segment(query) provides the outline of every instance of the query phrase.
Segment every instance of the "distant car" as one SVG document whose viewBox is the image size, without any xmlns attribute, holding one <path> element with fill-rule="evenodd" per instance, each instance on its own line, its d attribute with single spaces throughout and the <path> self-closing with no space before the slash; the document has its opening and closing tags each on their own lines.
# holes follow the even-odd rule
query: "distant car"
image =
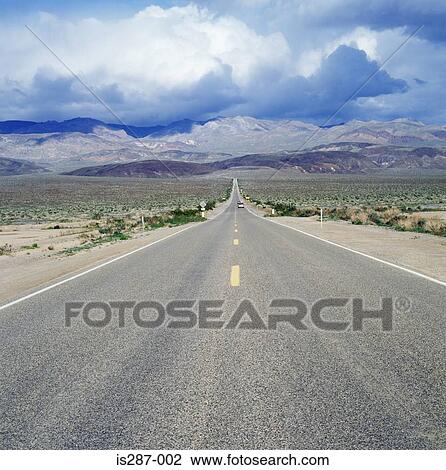
<svg viewBox="0 0 446 470">
<path fill-rule="evenodd" d="M 244 208 L 244 203 L 240 201 L 238 201 L 237 206 L 239 208 Z"/>
</svg>

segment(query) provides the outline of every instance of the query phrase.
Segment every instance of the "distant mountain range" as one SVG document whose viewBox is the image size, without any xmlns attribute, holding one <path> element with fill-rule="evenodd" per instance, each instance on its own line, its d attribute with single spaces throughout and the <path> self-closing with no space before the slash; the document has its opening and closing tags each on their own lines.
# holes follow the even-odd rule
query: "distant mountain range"
<svg viewBox="0 0 446 470">
<path fill-rule="evenodd" d="M 294 152 L 286 151 L 277 153 L 253 154 L 210 163 L 200 163 L 173 161 L 147 160 L 123 164 L 113 164 L 82 168 L 66 173 L 70 175 L 86 176 L 144 177 L 161 178 L 192 176 L 221 173 L 228 170 L 243 169 L 249 169 L 253 171 L 261 169 L 279 170 L 283 173 L 289 171 L 296 173 L 338 173 L 342 174 L 359 173 L 365 173 L 385 169 L 427 169 L 446 170 L 446 152 L 429 147 L 425 148 L 408 149 L 400 148 L 394 153 L 385 148 L 369 144 L 364 145 L 358 144 L 346 143 L 341 146 L 350 150 L 329 150 L 323 147 L 309 151 Z"/>
<path fill-rule="evenodd" d="M 5 121 L 0 123 L 0 157 L 25 160 L 58 172 L 65 172 L 90 166 L 124 164 L 150 160 L 164 160 L 208 164 L 246 155 L 268 155 L 269 159 L 280 159 L 286 154 L 302 155 L 311 150 L 311 158 L 316 159 L 314 171 L 324 171 L 325 165 L 318 150 L 334 158 L 330 152 L 341 151 L 346 159 L 345 151 L 355 153 L 356 171 L 367 171 L 366 165 L 370 163 L 380 168 L 390 168 L 394 165 L 406 165 L 419 168 L 442 167 L 444 150 L 446 146 L 446 125 L 426 125 L 420 122 L 401 119 L 387 122 L 371 121 L 354 121 L 334 126 L 318 127 L 312 124 L 290 120 L 262 120 L 249 117 L 238 116 L 229 118 L 220 117 L 205 121 L 182 120 L 163 126 L 126 126 L 119 124 L 111 124 L 88 118 L 77 118 L 61 122 Z M 332 165 L 335 171 L 350 171 L 346 161 Z M 300 159 L 299 170 L 312 171 L 309 165 Z M 429 156 L 429 149 L 434 149 L 435 157 Z"/>
<path fill-rule="evenodd" d="M 89 118 L 81 118 L 80 117 L 60 122 L 56 121 L 37 122 L 31 121 L 23 121 L 13 120 L 0 122 L 0 134 L 35 134 L 64 133 L 75 132 L 85 134 L 95 133 L 95 129 L 100 127 L 114 131 L 122 130 L 132 137 L 139 138 L 151 135 L 158 136 L 168 135 L 174 133 L 189 132 L 194 125 L 205 124 L 197 121 L 185 120 L 175 122 L 165 126 L 160 125 L 147 127 L 143 127 L 121 124 L 112 124 Z"/>
</svg>

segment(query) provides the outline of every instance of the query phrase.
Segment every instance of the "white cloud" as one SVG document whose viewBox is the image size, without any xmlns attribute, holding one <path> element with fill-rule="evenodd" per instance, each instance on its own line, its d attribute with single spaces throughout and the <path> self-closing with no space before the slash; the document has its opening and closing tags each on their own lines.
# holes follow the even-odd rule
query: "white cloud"
<svg viewBox="0 0 446 470">
<path fill-rule="evenodd" d="M 329 43 L 325 49 L 326 55 L 328 55 L 341 45 L 345 45 L 363 50 L 371 60 L 379 60 L 377 49 L 378 44 L 377 37 L 378 33 L 364 27 L 357 27 L 352 31 Z"/>
<path fill-rule="evenodd" d="M 378 51 L 378 43 L 377 36 L 381 34 L 364 27 L 357 27 L 352 31 L 342 35 L 333 40 L 328 41 L 325 45 L 323 43 L 320 47 L 303 51 L 298 60 L 297 67 L 297 73 L 301 74 L 307 78 L 318 71 L 321 65 L 322 61 L 335 51 L 339 46 L 344 45 L 362 50 L 365 52 L 370 60 L 376 60 L 380 61 L 380 57 Z"/>
<path fill-rule="evenodd" d="M 148 98 L 170 90 L 188 89 L 210 74 L 222 77 L 229 71 L 234 85 L 241 87 L 245 86 L 257 69 L 266 67 L 284 70 L 290 62 L 290 53 L 287 43 L 280 33 L 261 35 L 250 29 L 242 22 L 231 16 L 215 16 L 206 9 L 190 5 L 166 9 L 156 6 L 151 6 L 131 17 L 117 21 L 103 21 L 92 19 L 69 22 L 45 13 L 41 14 L 39 20 L 31 24 L 31 28 L 75 71 L 80 72 L 87 82 L 95 86 L 117 85 L 124 94 L 141 94 Z M 23 29 L 9 28 L 3 38 L 0 55 L 0 70 L 4 71 L 3 76 L 29 85 L 38 71 L 51 68 L 61 73 L 67 73 L 30 33 Z"/>
</svg>

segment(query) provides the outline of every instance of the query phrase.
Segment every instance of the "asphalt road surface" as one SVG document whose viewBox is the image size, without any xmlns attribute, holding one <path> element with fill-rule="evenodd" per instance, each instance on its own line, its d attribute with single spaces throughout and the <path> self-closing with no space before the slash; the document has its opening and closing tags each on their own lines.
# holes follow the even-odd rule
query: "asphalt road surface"
<svg viewBox="0 0 446 470">
<path fill-rule="evenodd" d="M 444 448 L 446 443 L 445 412 L 445 287 L 296 232 L 258 217 L 246 209 L 237 209 L 237 188 L 226 210 L 216 217 L 156 244 L 0 311 L 1 384 L 0 389 L 0 448 L 297 448 Z M 65 326 L 65 303 L 70 302 L 156 301 L 166 310 L 168 302 L 188 300 L 182 307 L 193 312 L 173 319 L 172 303 L 163 324 L 157 328 L 141 322 L 162 319 L 162 312 L 144 309 L 135 322 L 134 310 L 128 309 L 121 316 L 114 307 L 110 322 L 102 327 L 88 325 L 81 314 L 72 318 L 70 327 Z M 392 331 L 384 331 L 381 319 L 364 319 L 362 332 L 352 330 L 352 298 L 363 299 L 365 309 L 379 309 L 382 298 L 392 298 Z M 346 331 L 326 330 L 309 315 L 313 304 L 320 299 L 348 299 L 347 306 L 324 309 L 321 319 L 351 323 Z M 300 299 L 309 312 L 302 320 L 302 303 L 298 322 L 281 321 L 272 329 L 277 313 L 290 317 L 296 310 L 270 306 L 273 299 Z M 106 314 L 94 309 L 85 320 L 100 321 Z M 166 327 L 173 320 L 189 324 L 180 328 Z M 234 316 L 240 305 L 248 311 L 241 319 Z M 210 322 L 223 321 L 223 328 L 209 328 Z M 201 325 L 189 326 L 200 315 Z M 221 318 L 217 307 L 223 302 Z"/>
</svg>

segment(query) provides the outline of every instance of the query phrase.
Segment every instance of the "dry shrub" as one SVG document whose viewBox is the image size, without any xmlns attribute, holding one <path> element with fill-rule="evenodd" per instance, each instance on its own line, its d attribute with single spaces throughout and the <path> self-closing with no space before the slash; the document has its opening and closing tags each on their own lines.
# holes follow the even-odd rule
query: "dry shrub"
<svg viewBox="0 0 446 470">
<path fill-rule="evenodd" d="M 381 220 L 384 224 L 388 224 L 390 223 L 399 221 L 402 215 L 400 209 L 396 208 L 391 208 L 384 210 L 380 215 Z"/>
<path fill-rule="evenodd" d="M 91 230 L 93 231 L 81 233 L 78 237 L 80 240 L 80 241 L 82 244 L 90 241 L 94 239 L 99 235 L 99 231 L 97 230 Z"/>
<path fill-rule="evenodd" d="M 351 220 L 353 224 L 361 224 L 361 225 L 369 223 L 369 216 L 368 212 L 360 210 L 358 210 L 351 215 Z"/>
<path fill-rule="evenodd" d="M 413 228 L 419 227 L 421 228 L 425 226 L 426 222 L 426 218 L 419 214 L 411 214 L 406 217 L 411 221 Z"/>
<path fill-rule="evenodd" d="M 439 219 L 437 218 L 431 217 L 426 219 L 425 228 L 426 232 L 430 233 L 435 235 L 446 236 L 446 223 Z"/>
<path fill-rule="evenodd" d="M 369 223 L 375 225 L 382 225 L 383 223 L 382 219 L 381 218 L 381 214 L 371 209 L 367 209 L 365 212 L 367 216 L 368 222 Z"/>
<path fill-rule="evenodd" d="M 357 209 L 353 208 L 342 207 L 338 207 L 336 208 L 328 209 L 324 209 L 323 214 L 336 219 L 343 220 L 351 220 L 352 216 L 356 213 Z"/>
<path fill-rule="evenodd" d="M 373 208 L 363 207 L 344 207 L 328 208 L 324 209 L 324 215 L 336 220 L 345 220 L 358 225 L 365 225 L 369 224 L 390 227 L 398 230 L 407 231 L 412 231 L 424 233 L 429 233 L 441 236 L 446 236 L 446 222 L 434 217 L 427 217 L 418 213 L 406 214 L 400 208 L 385 206 L 377 206 Z M 319 214 L 319 209 L 315 208 L 309 208 L 303 209 L 297 208 L 295 212 L 299 215 L 311 215 L 314 213 Z"/>
<path fill-rule="evenodd" d="M 398 225 L 400 229 L 405 231 L 409 231 L 413 230 L 413 227 L 412 222 L 410 219 L 406 218 L 401 218 L 398 224 Z"/>
<path fill-rule="evenodd" d="M 345 212 L 348 219 L 352 219 L 357 212 L 357 210 L 353 208 L 347 208 Z"/>
<path fill-rule="evenodd" d="M 0 256 L 4 255 L 8 255 L 12 254 L 13 248 L 12 250 L 12 245 L 7 243 L 1 246 L 0 247 Z"/>
<path fill-rule="evenodd" d="M 320 211 L 318 208 L 314 207 L 309 207 L 307 208 L 297 208 L 293 211 L 295 212 L 295 216 L 300 217 L 308 217 L 312 216 L 317 215 L 321 212 Z"/>
<path fill-rule="evenodd" d="M 401 218 L 400 219 L 398 224 L 402 230 L 409 231 L 425 231 L 426 218 L 418 214 L 411 214 Z"/>
</svg>

